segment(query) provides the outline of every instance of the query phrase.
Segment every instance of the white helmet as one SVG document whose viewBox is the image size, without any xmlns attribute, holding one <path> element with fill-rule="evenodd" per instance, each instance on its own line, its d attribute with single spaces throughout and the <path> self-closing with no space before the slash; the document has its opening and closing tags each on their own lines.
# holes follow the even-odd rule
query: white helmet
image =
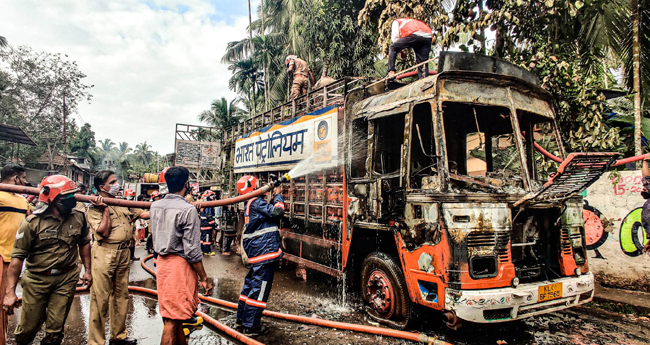
<svg viewBox="0 0 650 345">
<path fill-rule="evenodd" d="M 295 55 L 289 55 L 286 57 L 285 64 L 286 65 L 288 66 L 291 60 L 294 60 L 298 57 Z"/>
</svg>

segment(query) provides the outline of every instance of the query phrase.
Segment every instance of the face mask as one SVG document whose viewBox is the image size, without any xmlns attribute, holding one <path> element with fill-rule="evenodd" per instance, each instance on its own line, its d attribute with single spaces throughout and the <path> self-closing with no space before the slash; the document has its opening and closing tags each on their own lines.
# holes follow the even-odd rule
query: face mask
<svg viewBox="0 0 650 345">
<path fill-rule="evenodd" d="M 650 193 L 645 191 L 643 191 L 640 193 L 643 198 L 646 199 L 650 199 Z"/>
<path fill-rule="evenodd" d="M 109 185 L 110 188 L 108 192 L 107 193 L 113 196 L 116 196 L 119 192 L 120 187 L 118 183 L 113 183 L 115 184 Z"/>
<path fill-rule="evenodd" d="M 24 182 L 23 184 L 20 178 L 16 177 L 14 180 L 14 181 L 16 185 L 25 186 Z"/>
<path fill-rule="evenodd" d="M 76 205 L 76 200 L 73 195 L 69 197 L 67 197 L 60 199 L 57 203 L 56 201 L 55 206 L 59 212 L 60 213 L 65 216 L 69 216 Z"/>
</svg>

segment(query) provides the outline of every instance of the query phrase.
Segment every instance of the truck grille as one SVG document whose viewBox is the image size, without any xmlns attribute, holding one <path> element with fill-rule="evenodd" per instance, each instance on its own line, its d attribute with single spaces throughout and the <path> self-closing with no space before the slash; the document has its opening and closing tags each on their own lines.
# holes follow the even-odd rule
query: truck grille
<svg viewBox="0 0 650 345">
<path fill-rule="evenodd" d="M 494 248 L 494 254 L 499 257 L 499 262 L 508 262 L 510 259 L 510 248 L 509 244 L 510 240 L 510 231 L 500 231 L 498 232 L 473 232 L 468 235 L 468 248 L 481 247 L 489 247 Z"/>
<path fill-rule="evenodd" d="M 562 230 L 561 228 L 561 239 L 562 251 L 564 255 L 572 256 L 572 250 L 571 243 L 569 239 L 569 233 L 568 229 L 563 228 Z"/>
</svg>

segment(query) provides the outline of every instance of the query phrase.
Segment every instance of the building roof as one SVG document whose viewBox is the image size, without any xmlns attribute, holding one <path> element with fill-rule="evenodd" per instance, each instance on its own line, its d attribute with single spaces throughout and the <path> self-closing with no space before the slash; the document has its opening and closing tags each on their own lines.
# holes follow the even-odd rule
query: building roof
<svg viewBox="0 0 650 345">
<path fill-rule="evenodd" d="M 26 145 L 36 146 L 32 139 L 19 127 L 5 124 L 0 124 L 0 140 L 8 141 L 9 142 L 13 142 Z"/>
</svg>

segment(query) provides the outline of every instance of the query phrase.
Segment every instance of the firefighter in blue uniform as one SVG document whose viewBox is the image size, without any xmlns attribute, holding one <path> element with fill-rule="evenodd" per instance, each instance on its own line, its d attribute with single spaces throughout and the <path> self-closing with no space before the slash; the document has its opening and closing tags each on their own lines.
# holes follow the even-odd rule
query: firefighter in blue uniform
<svg viewBox="0 0 650 345">
<path fill-rule="evenodd" d="M 283 254 L 280 248 L 281 237 L 279 233 L 278 222 L 284 213 L 284 204 L 280 186 L 274 190 L 273 204 L 269 204 L 261 197 L 253 198 L 245 202 L 245 224 L 242 236 L 243 247 L 251 266 L 244 283 L 238 303 L 237 316 L 237 327 L 243 327 L 243 333 L 249 335 L 258 335 L 266 333 L 267 328 L 260 324 L 262 313 L 266 306 L 271 288 L 276 267 Z M 237 189 L 241 195 L 249 193 L 258 188 L 258 179 L 253 176 L 243 176 L 237 183 Z"/>
<path fill-rule="evenodd" d="M 215 255 L 211 248 L 212 242 L 213 233 L 215 228 L 214 208 L 210 207 L 200 209 L 201 229 L 201 249 L 204 255 L 211 256 Z M 206 201 L 214 200 L 214 192 L 208 190 L 203 193 L 201 200 Z"/>
</svg>

